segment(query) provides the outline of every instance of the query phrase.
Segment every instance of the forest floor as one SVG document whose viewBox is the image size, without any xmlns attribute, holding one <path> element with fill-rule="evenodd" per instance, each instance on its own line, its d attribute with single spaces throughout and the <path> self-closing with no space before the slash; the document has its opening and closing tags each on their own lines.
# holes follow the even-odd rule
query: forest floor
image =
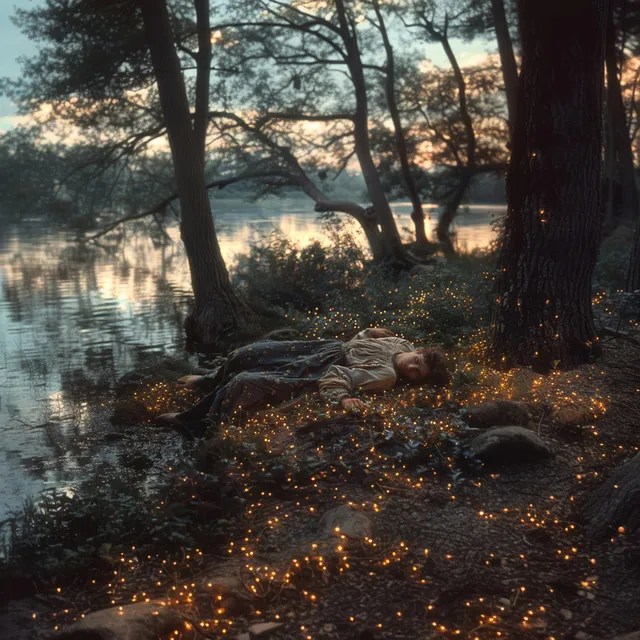
<svg viewBox="0 0 640 640">
<path fill-rule="evenodd" d="M 460 638 L 607 638 L 640 629 L 640 544 L 620 523 L 603 542 L 588 538 L 581 513 L 585 501 L 619 464 L 637 454 L 640 423 L 640 347 L 636 339 L 604 338 L 602 359 L 593 364 L 540 376 L 525 368 L 500 374 L 484 366 L 483 339 L 479 332 L 471 347 L 450 349 L 456 372 L 451 390 L 403 389 L 370 399 L 364 415 L 333 414 L 312 400 L 286 414 L 267 412 L 213 436 L 206 445 L 184 445 L 176 435 L 142 425 L 123 438 L 130 455 L 159 440 L 168 440 L 183 460 L 198 459 L 195 471 L 178 470 L 161 501 L 151 507 L 144 527 L 131 536 L 98 537 L 96 562 L 83 572 L 40 571 L 38 597 L 29 601 L 38 613 L 23 637 L 37 638 L 99 608 L 149 601 L 179 613 L 181 622 L 150 638 L 259 638 L 257 623 L 274 622 L 267 636 L 276 640 Z M 468 444 L 485 429 L 499 424 L 522 424 L 549 446 L 552 456 L 528 461 L 518 450 L 504 452 L 489 465 L 472 456 Z M 135 398 L 156 408 L 176 399 L 167 386 L 142 380 L 132 387 Z M 527 405 L 495 405 L 474 414 L 473 407 L 502 398 Z M 69 523 L 66 519 L 63 546 L 70 548 Z M 193 398 L 177 394 L 185 405 Z"/>
</svg>

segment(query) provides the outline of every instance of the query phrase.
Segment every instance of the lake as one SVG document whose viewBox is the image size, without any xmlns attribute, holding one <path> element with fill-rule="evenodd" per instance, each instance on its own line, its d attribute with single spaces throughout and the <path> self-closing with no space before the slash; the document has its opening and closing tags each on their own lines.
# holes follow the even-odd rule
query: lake
<svg viewBox="0 0 640 640">
<path fill-rule="evenodd" d="M 183 343 L 182 322 L 190 297 L 188 266 L 177 228 L 168 229 L 172 242 L 156 243 L 140 232 L 125 231 L 119 247 L 109 251 L 76 243 L 76 234 L 44 227 L 42 223 L 26 223 L 4 227 L 0 240 L 0 355 L 0 522 L 27 497 L 49 488 L 72 490 L 74 481 L 81 477 L 97 455 L 108 455 L 86 445 L 95 426 L 91 402 L 68 391 L 82 385 L 107 388 L 125 373 L 133 370 L 149 356 L 181 353 Z M 221 251 L 231 269 L 238 254 L 246 252 L 251 242 L 274 230 L 301 245 L 323 238 L 323 227 L 306 202 L 297 200 L 277 200 L 251 204 L 214 200 Z M 490 225 L 493 216 L 505 214 L 505 205 L 466 207 L 456 221 L 456 245 L 462 252 L 487 246 L 495 236 Z M 399 227 L 412 228 L 410 203 L 393 204 Z M 426 231 L 431 238 L 437 220 L 435 207 L 426 207 L 430 215 Z"/>
</svg>

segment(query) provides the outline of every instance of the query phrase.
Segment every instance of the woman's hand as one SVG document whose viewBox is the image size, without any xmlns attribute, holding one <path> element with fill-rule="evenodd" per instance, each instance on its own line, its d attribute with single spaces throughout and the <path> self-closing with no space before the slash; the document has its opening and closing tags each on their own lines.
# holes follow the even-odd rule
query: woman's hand
<svg viewBox="0 0 640 640">
<path fill-rule="evenodd" d="M 383 328 L 370 328 L 369 333 L 370 337 L 374 338 L 378 338 L 393 337 L 394 333 L 387 329 Z"/>
<path fill-rule="evenodd" d="M 177 388 L 185 388 L 192 389 L 196 388 L 198 383 L 203 376 L 197 375 L 187 375 L 178 379 L 177 384 L 176 383 Z"/>
<path fill-rule="evenodd" d="M 361 411 L 365 409 L 365 403 L 359 399 L 355 398 L 343 398 L 341 401 L 341 406 L 343 410 L 348 411 Z"/>
</svg>

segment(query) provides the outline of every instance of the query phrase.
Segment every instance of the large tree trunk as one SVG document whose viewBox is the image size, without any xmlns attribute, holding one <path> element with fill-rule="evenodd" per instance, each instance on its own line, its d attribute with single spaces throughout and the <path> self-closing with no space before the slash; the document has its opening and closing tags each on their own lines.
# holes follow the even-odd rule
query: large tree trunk
<svg viewBox="0 0 640 640">
<path fill-rule="evenodd" d="M 214 227 L 209 198 L 205 184 L 203 149 L 192 127 L 186 90 L 177 54 L 174 47 L 166 0 L 137 0 L 143 16 L 146 37 L 157 82 L 162 112 L 167 129 L 181 208 L 181 236 L 185 246 L 190 268 L 195 307 L 187 323 L 187 333 L 191 343 L 200 348 L 216 345 L 227 334 L 242 324 L 245 310 L 232 291 L 227 270 L 220 251 Z M 205 126 L 199 121 L 196 126 Z"/>
<path fill-rule="evenodd" d="M 591 308 L 591 277 L 597 256 L 600 234 L 599 204 L 602 124 L 602 97 L 607 0 L 519 0 L 522 60 L 511 163 L 507 177 L 508 209 L 504 243 L 498 265 L 492 336 L 492 353 L 498 363 L 508 366 L 515 364 L 533 365 L 537 370 L 571 366 L 590 361 L 597 352 L 597 342 Z"/>
<path fill-rule="evenodd" d="M 517 103 L 517 88 L 518 72 L 511 38 L 505 13 L 504 0 L 491 0 L 492 14 L 500 58 L 507 102 L 509 125 L 510 133 L 513 133 L 513 128 L 515 120 L 515 115 Z"/>
<path fill-rule="evenodd" d="M 607 106 L 612 127 L 613 157 L 614 164 L 621 188 L 621 210 L 617 211 L 614 207 L 612 224 L 618 224 L 623 221 L 637 221 L 640 214 L 640 205 L 635 178 L 634 160 L 629 131 L 627 124 L 617 63 L 616 35 L 612 9 L 610 8 L 607 21 L 606 49 L 607 99 Z"/>
<path fill-rule="evenodd" d="M 354 146 L 367 188 L 368 195 L 375 212 L 382 231 L 385 254 L 385 261 L 395 265 L 403 265 L 409 262 L 407 254 L 403 247 L 399 233 L 381 181 L 370 151 L 367 94 L 363 68 L 357 41 L 351 26 L 342 0 L 335 0 L 341 35 L 347 54 L 347 63 L 354 88 L 356 103 L 354 123 Z"/>
</svg>

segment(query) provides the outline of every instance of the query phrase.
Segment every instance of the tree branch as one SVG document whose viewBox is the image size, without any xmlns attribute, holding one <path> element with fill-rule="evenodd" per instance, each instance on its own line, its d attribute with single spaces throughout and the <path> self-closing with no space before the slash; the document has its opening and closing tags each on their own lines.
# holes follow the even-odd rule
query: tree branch
<svg viewBox="0 0 640 640">
<path fill-rule="evenodd" d="M 148 210 L 124 216 L 114 221 L 99 231 L 85 239 L 85 241 L 93 241 L 103 236 L 124 223 L 156 215 L 164 211 L 170 205 L 179 198 L 179 194 L 174 192 Z M 288 177 L 288 173 L 277 170 L 271 171 L 253 172 L 225 178 L 218 178 L 206 184 L 207 190 L 216 188 L 221 189 L 232 184 L 245 180 L 273 177 Z"/>
</svg>

